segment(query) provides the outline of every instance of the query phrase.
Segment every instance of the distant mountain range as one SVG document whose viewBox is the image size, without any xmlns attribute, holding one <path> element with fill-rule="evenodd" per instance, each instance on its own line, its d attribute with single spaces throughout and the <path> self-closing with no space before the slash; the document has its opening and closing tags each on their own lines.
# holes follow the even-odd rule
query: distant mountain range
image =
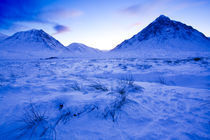
<svg viewBox="0 0 210 140">
<path fill-rule="evenodd" d="M 64 52 L 68 50 L 58 41 L 46 33 L 42 30 L 37 30 L 33 29 L 33 30 L 18 32 L 11 36 L 10 36 L 5 39 L 1 41 L 0 46 L 0 51 L 2 55 L 2 56 L 12 58 L 28 58 L 41 57 L 45 57 L 56 56 L 64 53 Z"/>
<path fill-rule="evenodd" d="M 93 55 L 91 54 L 96 54 L 101 52 L 102 51 L 83 45 L 85 44 L 73 43 L 66 47 L 64 46 L 58 41 L 54 38 L 42 30 L 31 29 L 33 30 L 18 32 L 11 36 L 7 37 L 3 35 L 2 34 L 2 38 L 0 42 L 0 54 L 1 54 L 0 58 L 38 58 L 59 57 L 79 57 L 83 56 L 87 57 Z"/>
<path fill-rule="evenodd" d="M 91 47 L 89 47 L 81 43 L 73 43 L 71 44 L 66 47 L 69 51 L 73 53 L 77 56 L 82 56 L 91 55 L 89 54 L 96 56 L 101 54 L 103 52 L 99 50 Z"/>
<path fill-rule="evenodd" d="M 177 21 L 172 20 L 165 16 L 161 15 L 154 21 L 136 35 L 129 39 L 124 41 L 116 47 L 108 52 L 104 52 L 97 49 L 92 48 L 80 43 L 73 43 L 66 47 L 54 38 L 42 30 L 38 30 L 34 29 L 27 31 L 18 32 L 11 36 L 7 36 L 3 34 L 0 34 L 0 58 L 36 58 L 59 57 L 97 57 L 101 56 L 110 57 L 108 56 L 117 57 L 167 57 L 198 56 L 210 56 L 210 39 L 200 32 L 189 26 Z"/>
</svg>

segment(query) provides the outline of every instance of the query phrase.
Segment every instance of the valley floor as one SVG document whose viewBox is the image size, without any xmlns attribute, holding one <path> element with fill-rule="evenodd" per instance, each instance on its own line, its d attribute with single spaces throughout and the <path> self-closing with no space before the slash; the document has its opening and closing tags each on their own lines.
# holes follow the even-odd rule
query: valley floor
<svg viewBox="0 0 210 140">
<path fill-rule="evenodd" d="M 135 58 L 113 59 L 70 59 L 14 60 L 0 60 L 0 139 L 14 140 L 15 139 L 48 139 L 67 140 L 71 139 L 110 140 L 110 139 L 119 140 L 139 139 L 146 140 L 160 139 L 183 140 L 191 140 L 210 139 L 210 58 L 168 59 L 139 59 Z"/>
</svg>

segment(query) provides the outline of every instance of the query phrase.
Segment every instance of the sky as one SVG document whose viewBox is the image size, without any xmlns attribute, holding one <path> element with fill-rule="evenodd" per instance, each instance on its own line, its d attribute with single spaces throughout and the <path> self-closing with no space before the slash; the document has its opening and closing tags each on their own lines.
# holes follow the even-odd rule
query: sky
<svg viewBox="0 0 210 140">
<path fill-rule="evenodd" d="M 185 23 L 192 26 L 209 37 L 210 35 L 210 20 L 209 16 L 210 12 L 210 0 L 0 0 L 0 32 L 9 35 L 15 34 L 15 32 L 33 29 L 42 29 L 49 34 L 58 40 L 64 45 L 66 46 L 74 42 L 82 43 L 88 46 L 104 50 L 112 49 L 126 39 L 128 39 L 140 31 L 160 15 L 165 15 L 172 19 Z"/>
</svg>

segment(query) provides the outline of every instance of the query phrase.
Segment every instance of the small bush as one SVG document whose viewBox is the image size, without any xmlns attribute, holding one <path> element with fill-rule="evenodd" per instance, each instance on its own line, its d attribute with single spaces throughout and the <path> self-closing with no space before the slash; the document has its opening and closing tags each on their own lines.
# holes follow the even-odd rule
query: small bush
<svg viewBox="0 0 210 140">
<path fill-rule="evenodd" d="M 80 91 L 81 89 L 81 87 L 76 81 L 74 82 L 70 85 L 70 88 L 76 91 Z"/>
<path fill-rule="evenodd" d="M 61 122 L 63 122 L 65 125 L 73 116 L 73 112 L 72 114 L 71 110 L 67 109 L 65 110 L 63 110 L 61 114 L 58 118 L 56 122 L 55 121 L 55 126 L 56 126 Z"/>
<path fill-rule="evenodd" d="M 105 91 L 103 92 L 108 91 L 108 88 L 103 85 L 99 82 L 95 82 L 94 84 L 90 85 L 90 87 L 96 89 L 94 90 Z"/>
<path fill-rule="evenodd" d="M 64 101 L 62 100 L 55 101 L 57 106 L 58 104 L 59 114 L 51 118 L 47 116 L 45 112 L 40 110 L 39 106 L 36 105 L 31 103 L 25 108 L 24 113 L 22 118 L 14 123 L 15 124 L 9 124 L 13 126 L 11 130 L 3 132 L 1 137 L 5 137 L 5 139 L 47 139 L 52 140 L 56 139 L 56 129 L 57 125 L 62 124 L 60 123 L 64 124 L 68 123 L 71 119 L 81 117 L 79 116 L 85 115 L 99 108 L 97 106 L 92 104 L 77 108 L 78 107 L 66 107 L 66 105 Z M 59 106 L 62 105 L 62 108 Z"/>
<path fill-rule="evenodd" d="M 159 76 L 158 79 L 158 83 L 165 85 L 167 85 L 167 81 L 166 80 L 163 76 Z"/>
<path fill-rule="evenodd" d="M 128 75 L 123 78 L 121 78 L 121 80 L 122 84 L 130 86 L 133 86 L 134 84 L 134 79 L 132 75 Z"/>
<path fill-rule="evenodd" d="M 143 88 L 142 87 L 137 85 L 134 83 L 134 79 L 132 75 L 129 75 L 124 78 L 120 78 L 122 79 L 118 82 L 117 90 L 116 88 L 117 92 L 117 93 L 121 94 L 125 94 L 129 92 L 142 92 L 143 90 Z"/>
<path fill-rule="evenodd" d="M 115 99 L 115 101 L 105 108 L 104 113 L 104 118 L 106 119 L 111 118 L 112 121 L 115 122 L 117 121 L 120 114 L 120 112 L 122 108 L 126 102 L 127 99 L 125 95 L 122 95 L 118 97 Z"/>
<path fill-rule="evenodd" d="M 69 107 L 61 111 L 59 116 L 56 121 L 54 126 L 56 126 L 60 123 L 66 124 L 67 123 L 72 119 L 78 117 L 79 117 L 86 114 L 91 112 L 96 109 L 98 109 L 98 107 L 94 105 L 84 105 L 86 106 L 82 107 L 82 109 L 77 109 L 79 108 L 75 109 L 74 107 Z"/>
<path fill-rule="evenodd" d="M 56 131 L 54 127 L 50 124 L 48 118 L 45 114 L 45 112 L 41 112 L 34 104 L 30 103 L 29 107 L 26 109 L 23 117 L 20 121 L 22 123 L 21 127 L 17 129 L 18 131 L 18 136 L 16 136 L 20 138 L 22 137 L 26 137 L 30 139 L 33 138 L 38 138 L 36 139 L 43 138 L 52 139 L 56 139 Z"/>
<path fill-rule="evenodd" d="M 128 93 L 133 92 L 138 92 L 143 90 L 143 88 L 134 84 L 134 79 L 132 75 L 129 75 L 124 78 L 123 78 L 119 81 L 117 86 L 115 90 L 114 90 L 115 92 L 112 92 L 112 94 L 116 92 L 117 92 L 118 93 L 114 101 L 109 105 L 105 108 L 104 113 L 104 118 L 111 118 L 113 122 L 115 122 L 117 121 L 121 111 L 122 111 L 122 107 L 126 104 L 130 102 L 131 103 L 132 101 L 127 98 L 128 94 Z"/>
</svg>

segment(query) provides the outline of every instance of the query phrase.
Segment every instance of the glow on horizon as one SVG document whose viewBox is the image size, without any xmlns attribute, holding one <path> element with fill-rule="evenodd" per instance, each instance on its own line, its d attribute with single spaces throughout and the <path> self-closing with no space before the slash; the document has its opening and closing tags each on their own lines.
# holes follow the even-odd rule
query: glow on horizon
<svg viewBox="0 0 210 140">
<path fill-rule="evenodd" d="M 10 35 L 18 31 L 27 30 L 34 28 L 42 29 L 54 37 L 66 46 L 74 42 L 82 43 L 88 46 L 104 50 L 108 50 L 114 48 L 123 41 L 131 37 L 140 31 L 161 14 L 163 14 L 174 20 L 180 21 L 189 25 L 202 32 L 207 36 L 210 36 L 210 30 L 209 25 L 210 21 L 208 13 L 210 13 L 210 1 L 206 0 L 132 0 L 89 0 L 90 1 L 82 0 L 47 0 L 43 1 L 39 0 L 35 1 L 31 0 L 21 0 L 21 4 L 19 0 L 5 0 L 0 3 L 0 32 Z"/>
</svg>

